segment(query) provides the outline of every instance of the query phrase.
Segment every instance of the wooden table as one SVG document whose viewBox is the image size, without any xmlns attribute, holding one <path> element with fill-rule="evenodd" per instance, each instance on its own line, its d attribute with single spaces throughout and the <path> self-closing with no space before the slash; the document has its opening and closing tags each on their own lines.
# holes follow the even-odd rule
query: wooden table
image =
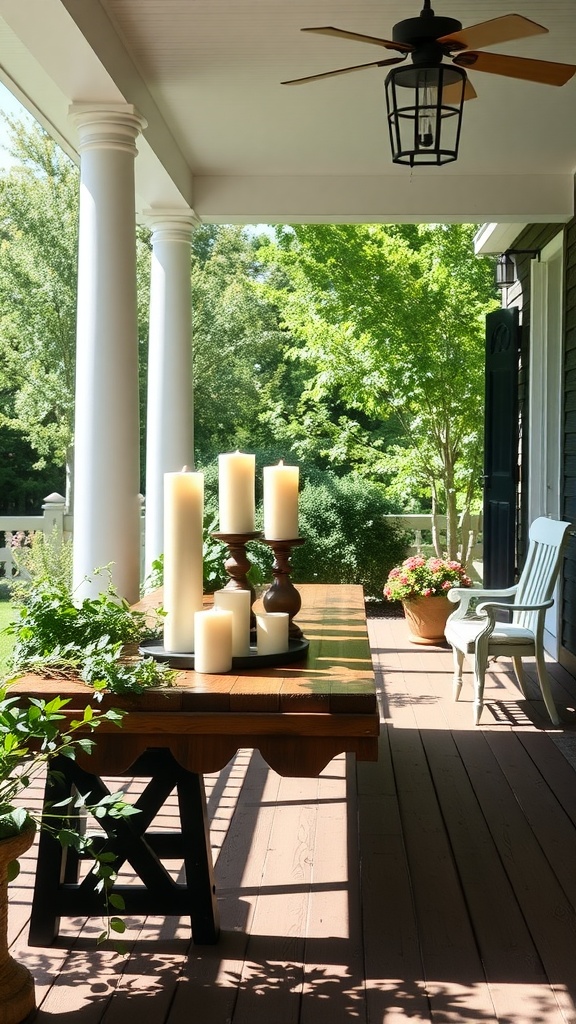
<svg viewBox="0 0 576 1024">
<path fill-rule="evenodd" d="M 302 607 L 297 620 L 310 644 L 305 660 L 280 666 L 216 675 L 180 671 L 174 687 L 150 690 L 137 697 L 104 696 L 101 707 L 121 707 L 127 710 L 120 729 L 105 721 L 98 727 L 94 752 L 75 761 L 60 758 L 61 779 L 47 791 L 47 801 L 62 801 L 75 789 L 98 798 L 110 791 L 101 778 L 128 775 L 148 777 L 150 781 L 136 804 L 141 813 L 123 821 L 102 819 L 107 846 L 117 853 L 116 867 L 128 859 L 143 884 L 119 887 L 126 904 L 126 914 L 190 915 L 195 943 L 214 943 L 218 936 L 218 918 L 202 774 L 222 769 L 240 748 L 257 748 L 270 766 L 283 776 L 316 776 L 339 752 L 354 752 L 359 760 L 377 760 L 379 718 L 361 587 L 353 586 L 301 585 Z M 94 875 L 80 881 L 78 856 L 45 833 L 41 834 L 29 941 L 31 945 L 49 945 L 58 936 L 60 916 L 101 915 L 101 898 L 94 890 Z M 45 698 L 57 694 L 71 700 L 65 712 L 72 718 L 89 702 L 90 692 L 82 682 L 27 676 L 17 682 L 11 692 Z M 148 828 L 172 790 L 177 789 L 181 828 L 177 833 L 153 832 Z M 162 859 L 183 858 L 187 884 L 174 882 L 163 867 Z M 140 606 L 150 606 L 159 597 L 146 599 Z"/>
</svg>

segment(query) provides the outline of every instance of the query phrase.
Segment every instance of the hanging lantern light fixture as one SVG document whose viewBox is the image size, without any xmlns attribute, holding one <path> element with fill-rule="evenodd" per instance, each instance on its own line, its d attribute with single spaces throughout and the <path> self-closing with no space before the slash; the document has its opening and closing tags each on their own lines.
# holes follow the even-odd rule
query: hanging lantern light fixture
<svg viewBox="0 0 576 1024">
<path fill-rule="evenodd" d="M 391 70 L 385 83 L 389 130 L 393 162 L 412 166 L 423 165 L 441 165 L 457 159 L 467 78 L 465 70 L 449 65 L 423 63 Z"/>
</svg>

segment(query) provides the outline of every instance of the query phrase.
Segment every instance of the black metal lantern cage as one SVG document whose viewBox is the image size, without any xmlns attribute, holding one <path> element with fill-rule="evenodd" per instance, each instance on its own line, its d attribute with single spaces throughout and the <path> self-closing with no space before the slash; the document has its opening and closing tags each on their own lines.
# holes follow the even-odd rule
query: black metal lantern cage
<svg viewBox="0 0 576 1024">
<path fill-rule="evenodd" d="M 385 85 L 391 148 L 393 162 L 411 166 L 428 165 L 441 165 L 457 159 L 465 90 L 467 79 L 466 72 L 452 65 L 436 65 L 415 64 L 411 66 L 392 70 L 387 77 Z"/>
</svg>

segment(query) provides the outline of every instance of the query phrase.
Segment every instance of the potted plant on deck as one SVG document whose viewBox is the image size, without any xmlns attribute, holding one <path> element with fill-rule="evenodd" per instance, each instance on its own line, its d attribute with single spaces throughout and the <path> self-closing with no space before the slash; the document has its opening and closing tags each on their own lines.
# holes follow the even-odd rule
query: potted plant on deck
<svg viewBox="0 0 576 1024">
<path fill-rule="evenodd" d="M 122 713 L 113 709 L 105 712 L 97 712 L 88 705 L 78 720 L 66 721 L 62 711 L 68 702 L 59 697 L 48 700 L 30 700 L 23 706 L 16 697 L 10 696 L 9 687 L 0 686 L 0 1024 L 19 1024 L 34 1008 L 34 982 L 27 968 L 15 961 L 9 954 L 7 932 L 8 902 L 8 884 L 19 874 L 18 858 L 31 846 L 38 828 L 52 830 L 61 843 L 90 853 L 94 860 L 94 870 L 103 895 L 103 914 L 120 905 L 110 892 L 115 875 L 105 852 L 91 849 L 91 839 L 72 827 L 52 829 L 50 811 L 45 808 L 40 812 L 26 804 L 26 791 L 46 770 L 50 773 L 52 760 L 58 756 L 74 758 L 78 750 L 89 753 L 94 742 L 89 735 L 103 719 L 120 723 Z M 114 794 L 105 811 L 115 816 L 120 816 L 135 810 L 123 802 L 120 794 Z M 124 926 L 121 920 L 108 916 L 108 924 L 103 936 L 107 937 L 111 931 L 122 931 Z M 100 801 L 89 808 L 94 814 L 104 801 Z M 79 807 L 84 799 L 79 796 L 75 802 Z"/>
<path fill-rule="evenodd" d="M 446 595 L 448 591 L 454 587 L 472 587 L 472 582 L 461 563 L 453 560 L 434 557 L 425 558 L 420 555 L 410 557 L 390 571 L 384 590 L 384 597 L 390 601 L 401 601 L 410 631 L 410 640 L 415 643 L 424 644 L 436 644 L 444 641 L 444 630 L 448 616 L 453 609 Z"/>
<path fill-rule="evenodd" d="M 25 702 L 10 693 L 8 682 L 0 680 L 0 1024 L 19 1024 L 34 1007 L 34 982 L 26 968 L 9 955 L 7 938 L 8 884 L 18 873 L 17 860 L 33 842 L 36 830 L 50 831 L 64 847 L 71 847 L 92 858 L 95 889 L 102 894 L 102 912 L 106 923 L 100 941 L 124 930 L 124 922 L 113 913 L 124 908 L 122 897 L 114 891 L 114 855 L 77 826 L 84 809 L 95 817 L 125 817 L 139 812 L 118 791 L 98 801 L 90 801 L 90 794 L 79 794 L 70 808 L 70 826 L 60 827 L 69 808 L 55 807 L 53 818 L 49 804 L 39 812 L 25 798 L 31 783 L 47 770 L 49 780 L 55 757 L 76 758 L 76 753 L 89 754 L 94 742 L 90 735 L 104 719 L 120 724 L 124 712 L 113 709 L 103 711 L 89 703 L 101 691 L 121 694 L 140 693 L 145 687 L 170 684 L 174 674 L 163 665 L 136 656 L 128 650 L 151 631 L 146 615 L 133 610 L 110 589 L 95 598 L 75 602 L 66 581 L 43 575 L 20 587 L 22 604 L 14 623 L 6 630 L 14 639 L 10 668 L 12 679 L 25 672 L 82 679 L 87 685 L 87 707 L 73 720 L 63 714 L 68 701 L 58 696 L 48 700 L 31 699 Z"/>
</svg>

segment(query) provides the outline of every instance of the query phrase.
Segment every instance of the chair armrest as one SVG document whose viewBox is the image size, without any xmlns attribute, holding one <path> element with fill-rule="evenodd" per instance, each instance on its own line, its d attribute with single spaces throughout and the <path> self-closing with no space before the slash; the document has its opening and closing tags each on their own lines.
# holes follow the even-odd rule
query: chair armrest
<svg viewBox="0 0 576 1024">
<path fill-rule="evenodd" d="M 496 590 L 477 587 L 467 588 L 452 588 L 447 592 L 447 596 L 450 602 L 459 605 L 451 615 L 450 619 L 460 619 L 467 615 L 471 600 L 477 601 L 484 598 L 490 598 L 513 597 L 517 590 L 517 584 L 509 588 Z M 512 605 L 505 605 L 509 608 Z"/>
<path fill-rule="evenodd" d="M 546 601 L 535 604 L 520 605 L 518 604 L 510 604 L 503 602 L 483 602 L 477 606 L 476 611 L 479 616 L 493 618 L 492 610 L 521 611 L 536 611 L 545 610 L 551 607 L 555 603 L 553 598 Z"/>
</svg>

